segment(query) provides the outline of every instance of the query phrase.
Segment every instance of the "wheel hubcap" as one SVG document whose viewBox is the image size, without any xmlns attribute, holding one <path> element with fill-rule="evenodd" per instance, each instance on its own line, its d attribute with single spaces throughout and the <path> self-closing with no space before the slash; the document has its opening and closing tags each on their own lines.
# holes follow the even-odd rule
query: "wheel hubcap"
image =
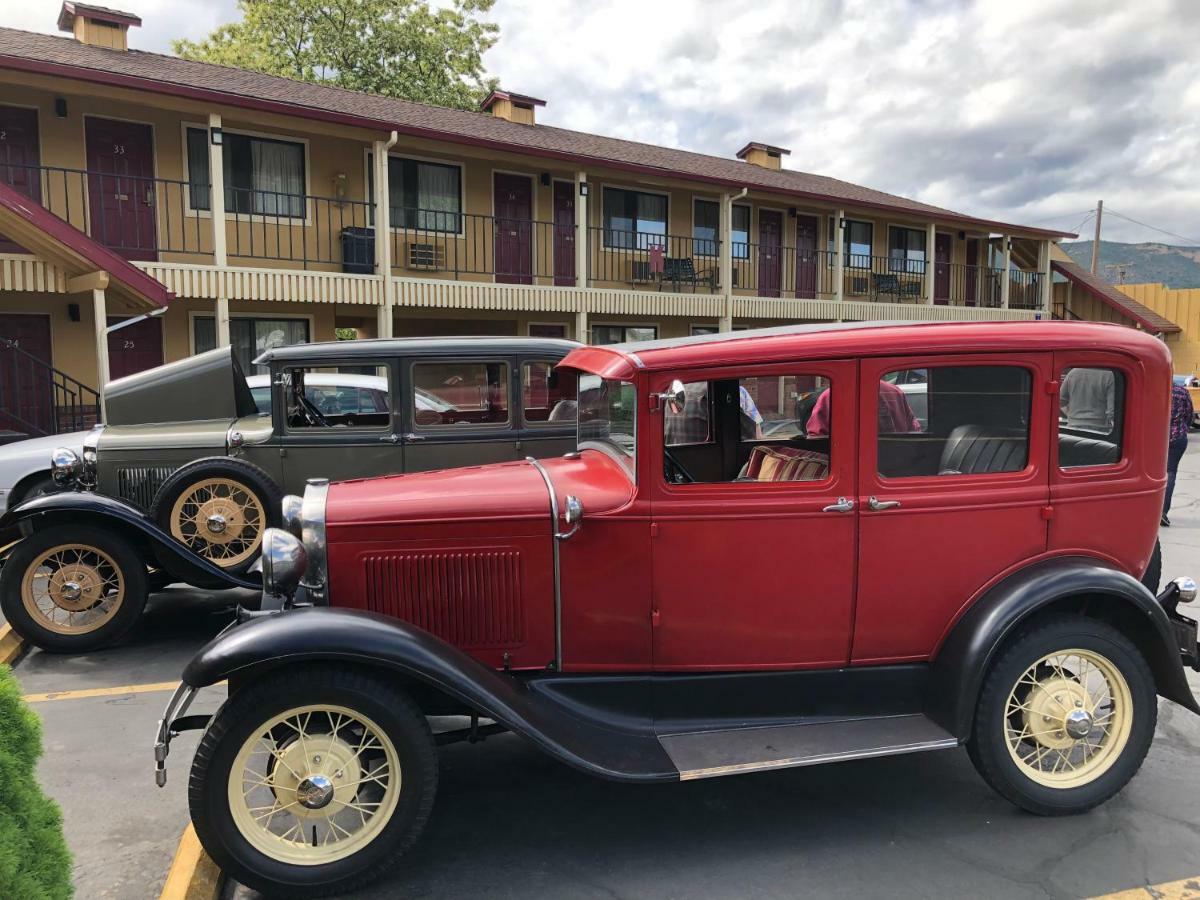
<svg viewBox="0 0 1200 900">
<path fill-rule="evenodd" d="M 207 516 L 206 525 L 209 533 L 213 535 L 219 535 L 224 534 L 227 528 L 227 522 L 225 516 L 220 514 L 214 513 Z"/>
<path fill-rule="evenodd" d="M 334 786 L 332 780 L 323 774 L 309 774 L 297 785 L 296 792 L 299 802 L 308 809 L 319 810 L 328 805 L 333 798 L 334 792 Z"/>
<path fill-rule="evenodd" d="M 1091 714 L 1081 708 L 1069 712 L 1065 718 L 1064 726 L 1067 734 L 1074 739 L 1086 738 L 1091 733 L 1093 720 Z"/>
<path fill-rule="evenodd" d="M 219 566 L 227 568 L 243 563 L 257 553 L 261 543 L 261 535 L 266 522 L 265 511 L 257 495 L 240 482 L 230 478 L 209 478 L 195 483 L 182 493 L 173 506 L 170 519 L 172 535 L 196 552 Z"/>
<path fill-rule="evenodd" d="M 22 604 L 29 615 L 41 626 L 60 634 L 79 634 L 93 631 L 109 621 L 124 599 L 124 578 L 112 558 L 96 547 L 79 544 L 65 544 L 51 548 L 33 560 L 27 568 L 21 584 Z"/>
</svg>

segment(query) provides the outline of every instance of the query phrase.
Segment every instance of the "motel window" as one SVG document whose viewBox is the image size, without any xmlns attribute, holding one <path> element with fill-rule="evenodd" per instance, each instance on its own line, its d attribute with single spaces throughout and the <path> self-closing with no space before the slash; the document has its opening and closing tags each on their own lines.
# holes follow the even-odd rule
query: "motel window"
<svg viewBox="0 0 1200 900">
<path fill-rule="evenodd" d="M 642 341 L 655 340 L 658 336 L 658 330 L 655 326 L 609 325 L 592 325 L 591 330 L 591 343 L 595 345 L 603 345 Z"/>
<path fill-rule="evenodd" d="M 279 347 L 310 342 L 309 322 L 307 318 L 276 319 L 245 317 L 235 317 L 230 319 L 230 339 L 234 355 L 246 375 L 267 373 L 267 367 L 255 367 L 251 361 L 265 351 Z M 193 349 L 196 354 L 217 348 L 215 320 L 212 316 L 196 316 L 193 320 Z"/>
<path fill-rule="evenodd" d="M 696 200 L 695 205 L 693 225 L 694 252 L 695 256 L 717 256 L 719 244 L 719 205 L 716 201 Z M 731 234 L 732 256 L 736 259 L 744 259 L 749 257 L 749 233 L 750 207 L 736 204 L 733 208 L 733 217 Z"/>
<path fill-rule="evenodd" d="M 926 261 L 926 234 L 925 230 L 899 227 L 892 227 L 890 231 L 889 244 L 889 267 L 891 271 L 905 272 L 917 274 L 924 274 Z"/>
<path fill-rule="evenodd" d="M 462 231 L 462 174 L 460 166 L 389 156 L 388 163 L 389 219 L 391 227 L 432 232 L 457 234 Z M 368 153 L 368 197 L 374 197 L 374 177 L 371 155 Z"/>
<path fill-rule="evenodd" d="M 667 196 L 623 189 L 605 188 L 603 195 L 604 246 L 610 248 L 643 250 L 653 246 L 666 246 L 668 201 Z"/>
<path fill-rule="evenodd" d="M 305 214 L 305 156 L 303 143 L 256 137 L 225 131 L 223 141 L 223 162 L 226 211 L 238 214 L 256 214 L 294 218 L 303 218 Z M 209 154 L 209 133 L 207 129 L 189 128 L 186 133 L 191 207 L 196 210 L 211 210 Z"/>
<path fill-rule="evenodd" d="M 843 236 L 843 250 L 846 268 L 870 268 L 873 238 L 873 227 L 871 223 L 846 219 L 844 223 Z M 827 244 L 830 254 L 836 251 L 834 236 L 837 232 L 837 224 L 831 216 L 828 221 L 828 231 L 829 237 Z"/>
</svg>

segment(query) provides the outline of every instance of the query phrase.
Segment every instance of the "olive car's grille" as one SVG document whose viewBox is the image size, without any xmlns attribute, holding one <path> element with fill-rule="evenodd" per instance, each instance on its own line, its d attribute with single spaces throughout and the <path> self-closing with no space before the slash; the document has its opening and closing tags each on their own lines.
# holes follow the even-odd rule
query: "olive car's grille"
<svg viewBox="0 0 1200 900">
<path fill-rule="evenodd" d="M 117 496 L 134 504 L 148 511 L 159 488 L 174 470 L 170 467 L 123 467 L 117 469 Z"/>
<path fill-rule="evenodd" d="M 369 556 L 364 559 L 368 609 L 408 621 L 461 648 L 521 644 L 525 638 L 521 598 L 521 559 L 518 551 L 482 551 L 478 552 L 411 552 Z"/>
</svg>

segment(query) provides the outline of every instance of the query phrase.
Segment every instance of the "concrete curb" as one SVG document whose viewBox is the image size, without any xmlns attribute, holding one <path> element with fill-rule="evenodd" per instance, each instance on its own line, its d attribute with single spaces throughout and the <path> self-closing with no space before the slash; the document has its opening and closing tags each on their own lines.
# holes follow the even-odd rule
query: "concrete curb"
<svg viewBox="0 0 1200 900">
<path fill-rule="evenodd" d="M 14 632 L 9 624 L 5 623 L 0 628 L 0 664 L 13 665 L 23 652 L 25 648 L 24 641 Z"/>
<path fill-rule="evenodd" d="M 160 896 L 160 900 L 216 900 L 220 895 L 223 884 L 223 874 L 203 850 L 193 827 L 190 822 L 182 835 Z"/>
</svg>

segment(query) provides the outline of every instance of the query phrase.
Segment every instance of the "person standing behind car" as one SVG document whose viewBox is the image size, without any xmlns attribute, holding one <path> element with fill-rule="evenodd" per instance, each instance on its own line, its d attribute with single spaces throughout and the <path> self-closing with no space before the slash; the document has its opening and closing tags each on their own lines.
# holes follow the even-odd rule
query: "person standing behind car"
<svg viewBox="0 0 1200 900">
<path fill-rule="evenodd" d="M 1112 431 L 1115 413 L 1115 377 L 1111 370 L 1102 368 L 1078 367 L 1069 370 L 1063 378 L 1059 392 L 1060 408 L 1069 428 L 1109 435 Z"/>
<path fill-rule="evenodd" d="M 1171 524 L 1168 515 L 1170 508 L 1179 465 L 1188 445 L 1188 434 L 1195 415 L 1194 407 L 1187 389 L 1182 386 L 1172 383 L 1167 470 L 1167 484 L 1161 521 L 1161 525 L 1167 527 Z"/>
</svg>

